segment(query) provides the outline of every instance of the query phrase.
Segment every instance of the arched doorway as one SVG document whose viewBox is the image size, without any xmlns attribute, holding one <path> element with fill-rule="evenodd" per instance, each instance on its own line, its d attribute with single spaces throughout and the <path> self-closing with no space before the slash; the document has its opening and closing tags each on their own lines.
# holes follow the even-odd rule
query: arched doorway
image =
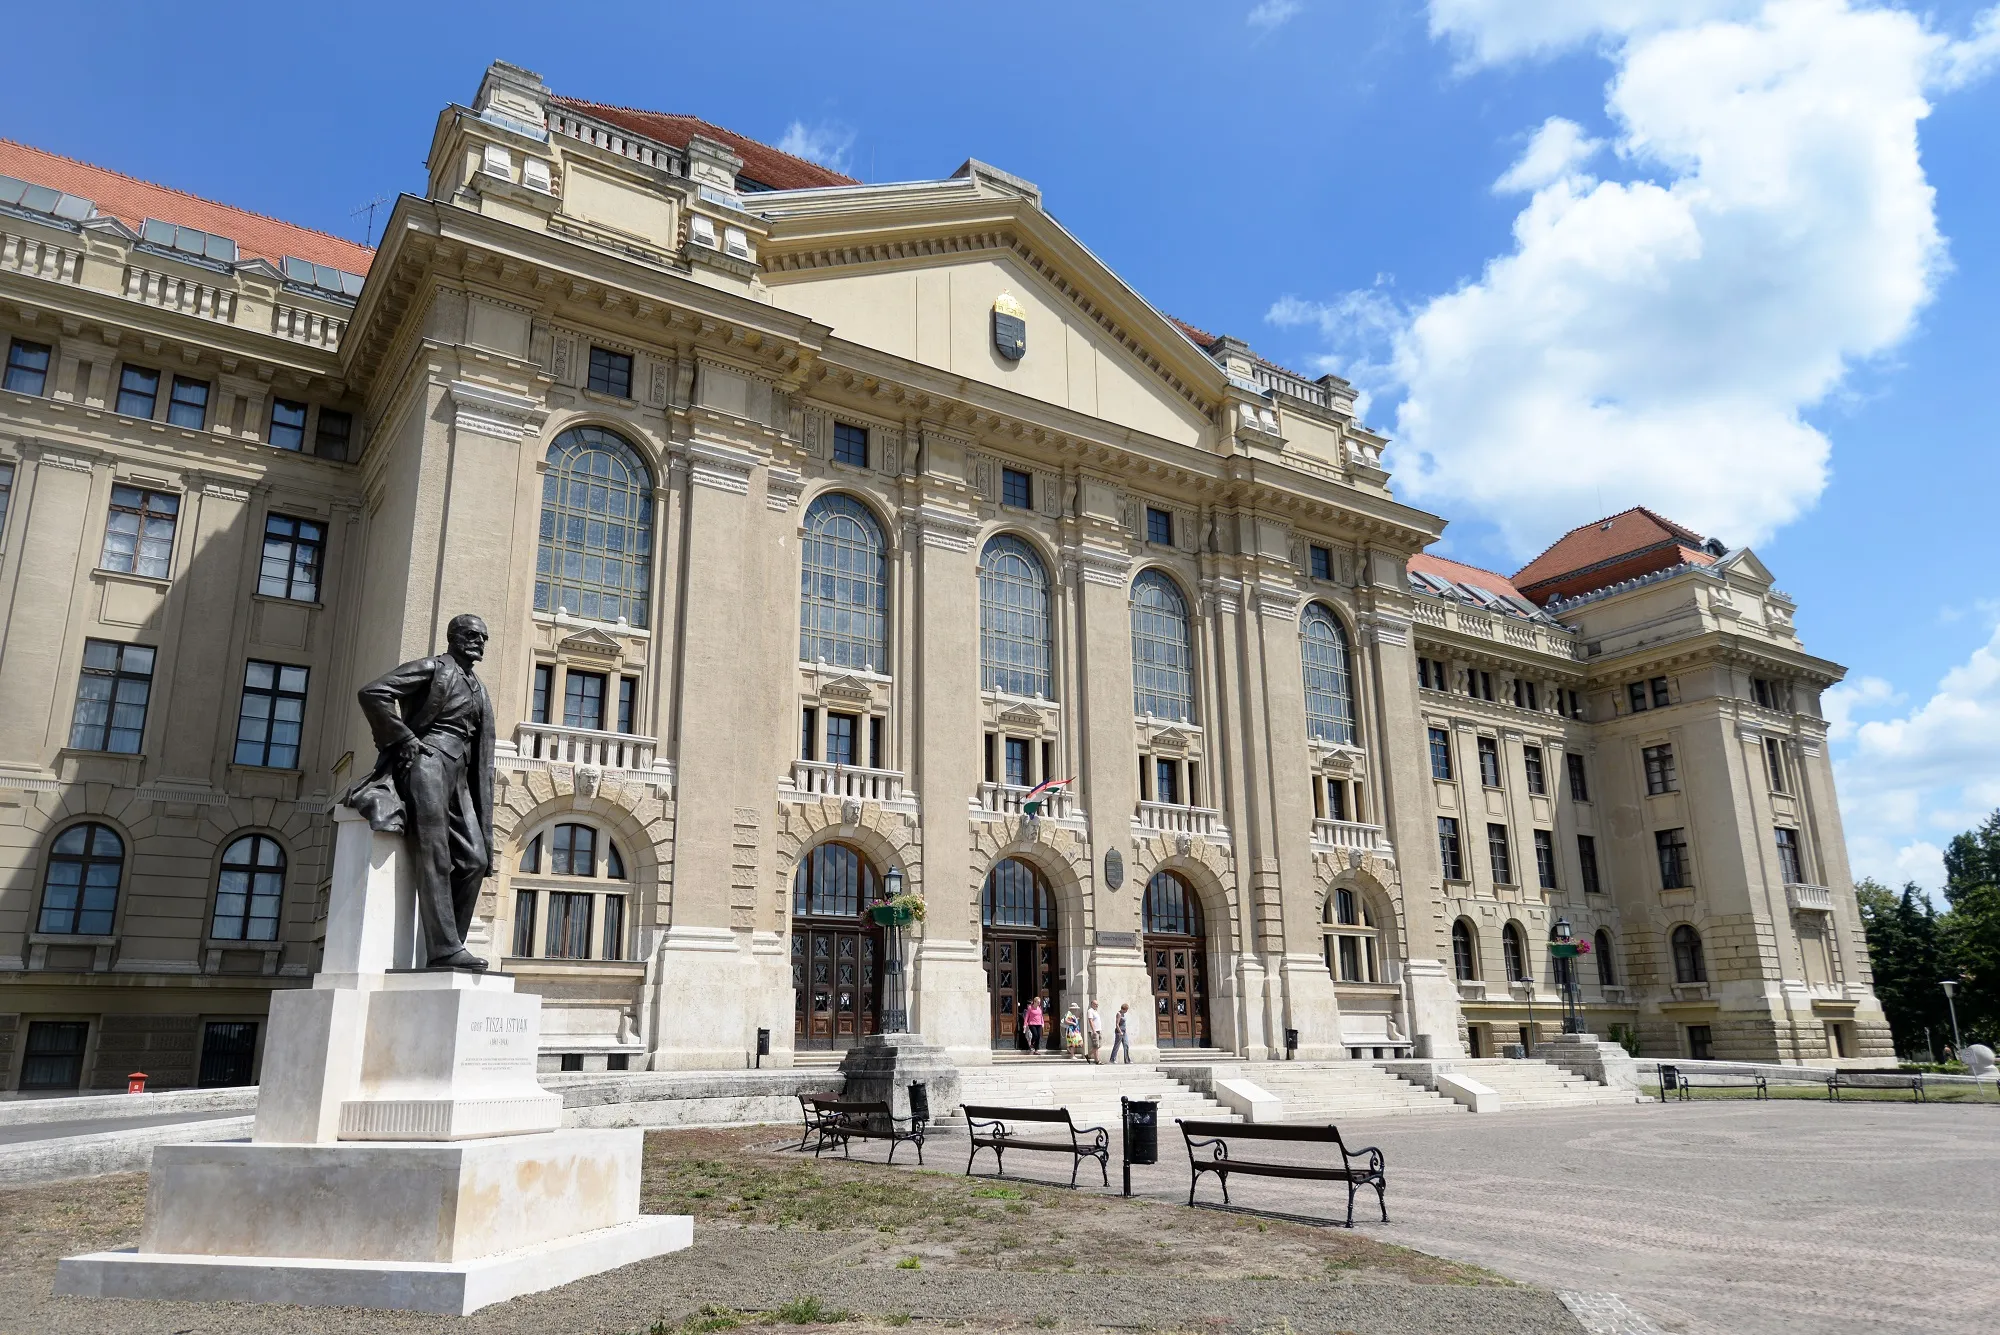
<svg viewBox="0 0 2000 1335">
<path fill-rule="evenodd" d="M 879 874 L 858 850 L 837 842 L 815 846 L 799 864 L 794 880 L 792 936 L 792 978 L 795 994 L 795 1050 L 847 1048 L 877 1028 L 883 954 L 881 929 L 863 917 L 869 903 L 879 897 Z"/>
<path fill-rule="evenodd" d="M 1152 976 L 1158 1044 L 1162 1047 L 1204 1047 L 1209 1045 L 1205 930 L 1198 897 L 1192 886 L 1175 872 L 1163 871 L 1154 874 L 1146 887 L 1144 899 L 1144 942 Z"/>
<path fill-rule="evenodd" d="M 996 863 L 989 873 L 982 895 L 982 956 L 989 986 L 992 1046 L 997 1050 L 1025 1049 L 1028 1043 L 1020 1018 L 1031 997 L 1044 997 L 1058 1011 L 1061 1004 L 1057 965 L 1058 955 L 1053 899 L 1045 877 L 1029 863 L 1009 857 Z M 1044 1030 L 1044 1048 L 1060 1046 L 1053 1017 Z"/>
</svg>

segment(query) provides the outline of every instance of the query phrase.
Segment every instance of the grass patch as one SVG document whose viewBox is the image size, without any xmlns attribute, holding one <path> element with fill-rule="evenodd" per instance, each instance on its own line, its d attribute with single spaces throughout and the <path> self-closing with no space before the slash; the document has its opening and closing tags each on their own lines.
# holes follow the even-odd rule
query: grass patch
<svg viewBox="0 0 2000 1335">
<path fill-rule="evenodd" d="M 777 1320 L 790 1324 L 807 1325 L 843 1323 L 855 1320 L 855 1314 L 843 1309 L 830 1308 L 816 1295 L 806 1295 L 789 1301 L 777 1308 L 773 1314 Z"/>
<path fill-rule="evenodd" d="M 900 1270 L 907 1270 L 912 1271 L 921 1270 L 922 1266 L 920 1258 L 913 1256 L 908 1256 L 897 1262 L 896 1268 Z"/>
<path fill-rule="evenodd" d="M 992 1199 L 1015 1200 L 1021 1199 L 1022 1193 L 1014 1189 L 1003 1186 L 984 1186 L 973 1189 L 971 1193 L 972 1197 L 980 1199 Z"/>
</svg>

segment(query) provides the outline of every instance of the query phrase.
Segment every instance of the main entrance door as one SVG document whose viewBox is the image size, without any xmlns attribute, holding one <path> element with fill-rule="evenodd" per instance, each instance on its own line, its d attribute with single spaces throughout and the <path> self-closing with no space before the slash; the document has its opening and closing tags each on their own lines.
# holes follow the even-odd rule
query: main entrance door
<svg viewBox="0 0 2000 1335">
<path fill-rule="evenodd" d="M 1031 998 L 1041 997 L 1053 1012 L 1061 1007 L 1057 968 L 1057 943 L 1050 892 L 1043 876 L 1030 864 L 1010 857 L 995 864 L 986 881 L 982 903 L 983 959 L 989 987 L 991 1044 L 997 1050 L 1027 1050 L 1028 1038 L 1021 1019 Z M 1059 1047 L 1060 1039 L 1048 1031 L 1057 1027 L 1052 1019 L 1044 1025 L 1043 1048 Z"/>
<path fill-rule="evenodd" d="M 823 844 L 810 852 L 795 874 L 791 954 L 795 1007 L 795 1049 L 833 1049 L 851 1047 L 860 1037 L 877 1031 L 883 955 L 881 931 L 862 916 L 865 906 L 877 896 L 876 871 L 858 851 L 842 844 Z"/>
<path fill-rule="evenodd" d="M 1145 948 L 1152 978 L 1158 1046 L 1165 1047 L 1204 1047 L 1209 1045 L 1205 933 L 1198 899 L 1192 887 L 1174 872 L 1158 872 L 1147 885 L 1144 904 Z"/>
</svg>

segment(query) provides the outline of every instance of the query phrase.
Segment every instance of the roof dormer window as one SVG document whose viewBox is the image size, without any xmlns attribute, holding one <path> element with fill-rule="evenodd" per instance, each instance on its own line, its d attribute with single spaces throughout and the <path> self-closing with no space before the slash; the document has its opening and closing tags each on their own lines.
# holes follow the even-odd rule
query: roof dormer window
<svg viewBox="0 0 2000 1335">
<path fill-rule="evenodd" d="M 220 263 L 234 264 L 238 258 L 238 244 L 230 238 L 153 218 L 147 218 L 142 225 L 142 238 L 151 244 Z"/>
</svg>

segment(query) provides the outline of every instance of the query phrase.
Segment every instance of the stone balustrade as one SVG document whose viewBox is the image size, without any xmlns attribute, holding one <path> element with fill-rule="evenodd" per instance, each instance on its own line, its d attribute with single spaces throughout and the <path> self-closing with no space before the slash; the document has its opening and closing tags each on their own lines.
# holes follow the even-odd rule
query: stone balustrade
<svg viewBox="0 0 2000 1335">
<path fill-rule="evenodd" d="M 1226 841 L 1229 836 L 1218 809 L 1147 801 L 1140 801 L 1134 823 L 1139 832 L 1197 835 L 1213 840 Z"/>
<path fill-rule="evenodd" d="M 524 723 L 517 725 L 515 744 L 519 759 L 557 763 L 611 770 L 654 771 L 657 767 L 657 740 L 651 737 L 547 724 Z"/>
<path fill-rule="evenodd" d="M 1828 887 L 1797 883 L 1786 885 L 1787 906 L 1793 910 L 1831 913 L 1834 907 L 1832 893 Z"/>
<path fill-rule="evenodd" d="M 125 270 L 124 296 L 147 304 L 226 322 L 234 322 L 238 296 L 232 290 L 166 273 L 128 265 Z"/>
<path fill-rule="evenodd" d="M 80 283 L 83 257 L 81 250 L 62 246 L 28 236 L 0 232 L 0 268 L 29 275 L 72 284 Z"/>
<path fill-rule="evenodd" d="M 1021 815 L 1030 788 L 998 783 L 981 783 L 978 796 L 978 808 L 985 813 L 995 815 Z M 1081 818 L 1080 807 L 1069 788 L 1061 788 L 1045 795 L 1040 813 L 1042 818 L 1061 821 Z"/>
<path fill-rule="evenodd" d="M 1327 818 L 1318 818 L 1313 821 L 1312 835 L 1314 843 L 1321 846 L 1375 854 L 1387 854 L 1392 847 L 1382 826 Z"/>
<path fill-rule="evenodd" d="M 863 801 L 900 802 L 904 795 L 904 775 L 899 771 L 800 760 L 793 763 L 791 779 L 792 788 L 800 797 L 853 799 Z"/>
<path fill-rule="evenodd" d="M 273 307 L 273 332 L 279 336 L 331 351 L 336 350 L 347 326 L 347 321 L 308 309 L 280 304 Z"/>
</svg>

